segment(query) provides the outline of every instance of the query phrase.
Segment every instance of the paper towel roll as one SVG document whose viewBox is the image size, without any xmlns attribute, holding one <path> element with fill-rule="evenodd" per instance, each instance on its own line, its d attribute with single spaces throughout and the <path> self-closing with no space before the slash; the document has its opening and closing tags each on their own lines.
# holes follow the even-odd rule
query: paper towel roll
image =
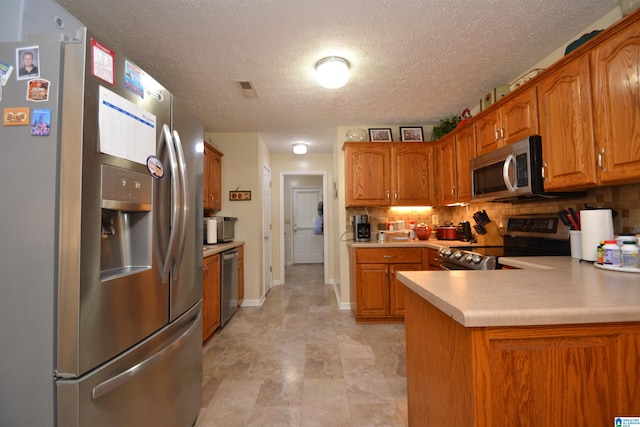
<svg viewBox="0 0 640 427">
<path fill-rule="evenodd" d="M 207 220 L 207 243 L 210 244 L 217 244 L 217 220 L 213 218 L 211 218 Z"/>
<path fill-rule="evenodd" d="M 614 239 L 612 211 L 609 209 L 596 209 L 592 210 L 580 210 L 580 223 L 582 246 L 582 259 L 588 261 L 597 261 L 597 247 L 600 241 Z"/>
</svg>

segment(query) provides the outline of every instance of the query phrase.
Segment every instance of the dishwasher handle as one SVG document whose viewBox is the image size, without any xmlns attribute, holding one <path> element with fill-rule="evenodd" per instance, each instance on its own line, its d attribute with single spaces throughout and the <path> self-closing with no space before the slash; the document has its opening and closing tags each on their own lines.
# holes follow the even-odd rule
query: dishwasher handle
<svg viewBox="0 0 640 427">
<path fill-rule="evenodd" d="M 234 248 L 235 249 L 232 249 L 222 252 L 222 260 L 229 260 L 233 258 L 238 256 L 238 250 Z"/>
</svg>

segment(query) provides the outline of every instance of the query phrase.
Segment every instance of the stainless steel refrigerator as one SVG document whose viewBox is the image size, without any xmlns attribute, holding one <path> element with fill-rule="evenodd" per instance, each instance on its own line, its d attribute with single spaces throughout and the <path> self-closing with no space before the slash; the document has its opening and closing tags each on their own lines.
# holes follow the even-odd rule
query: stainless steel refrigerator
<svg viewBox="0 0 640 427">
<path fill-rule="evenodd" d="M 55 3 L 48 0 L 4 0 L 0 20 L 0 69 L 3 74 L 0 103 L 3 119 L 0 135 L 0 425 L 63 426 L 190 426 L 195 422 L 201 405 L 202 351 L 201 341 L 203 128 L 167 90 L 122 53 L 114 51 Z"/>
</svg>

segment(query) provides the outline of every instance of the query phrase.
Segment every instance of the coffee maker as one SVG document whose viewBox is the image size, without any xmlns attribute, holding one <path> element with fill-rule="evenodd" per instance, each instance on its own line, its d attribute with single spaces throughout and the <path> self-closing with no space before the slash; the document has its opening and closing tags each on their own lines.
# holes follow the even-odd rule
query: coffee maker
<svg viewBox="0 0 640 427">
<path fill-rule="evenodd" d="M 354 241 L 369 241 L 371 236 L 370 230 L 369 215 L 354 215 L 352 221 L 354 233 Z"/>
</svg>

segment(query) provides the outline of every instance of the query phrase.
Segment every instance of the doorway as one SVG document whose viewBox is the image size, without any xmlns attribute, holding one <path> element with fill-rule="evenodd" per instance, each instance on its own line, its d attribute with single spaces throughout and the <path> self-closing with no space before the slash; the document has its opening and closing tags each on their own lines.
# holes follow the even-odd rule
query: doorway
<svg viewBox="0 0 640 427">
<path fill-rule="evenodd" d="M 291 265 L 294 263 L 292 255 L 293 237 L 293 226 L 291 201 L 293 197 L 292 187 L 317 187 L 320 183 L 321 191 L 321 199 L 323 202 L 323 209 L 324 213 L 328 212 L 330 207 L 326 205 L 327 197 L 327 171 L 280 171 L 279 209 L 279 258 L 280 284 L 285 284 L 285 268 L 287 264 Z M 323 215 L 324 225 L 321 235 L 314 236 L 322 240 L 322 258 L 324 277 L 324 282 L 327 283 L 328 277 L 328 235 L 331 231 L 331 226 L 325 215 Z M 310 184 L 310 182 L 314 182 L 319 184 Z M 285 208 L 285 200 L 288 201 Z M 317 212 L 317 204 L 314 212 Z"/>
<path fill-rule="evenodd" d="M 294 187 L 292 193 L 292 212 L 291 217 L 293 234 L 291 251 L 294 264 L 320 263 L 324 263 L 323 232 L 323 210 L 322 187 Z"/>
</svg>

